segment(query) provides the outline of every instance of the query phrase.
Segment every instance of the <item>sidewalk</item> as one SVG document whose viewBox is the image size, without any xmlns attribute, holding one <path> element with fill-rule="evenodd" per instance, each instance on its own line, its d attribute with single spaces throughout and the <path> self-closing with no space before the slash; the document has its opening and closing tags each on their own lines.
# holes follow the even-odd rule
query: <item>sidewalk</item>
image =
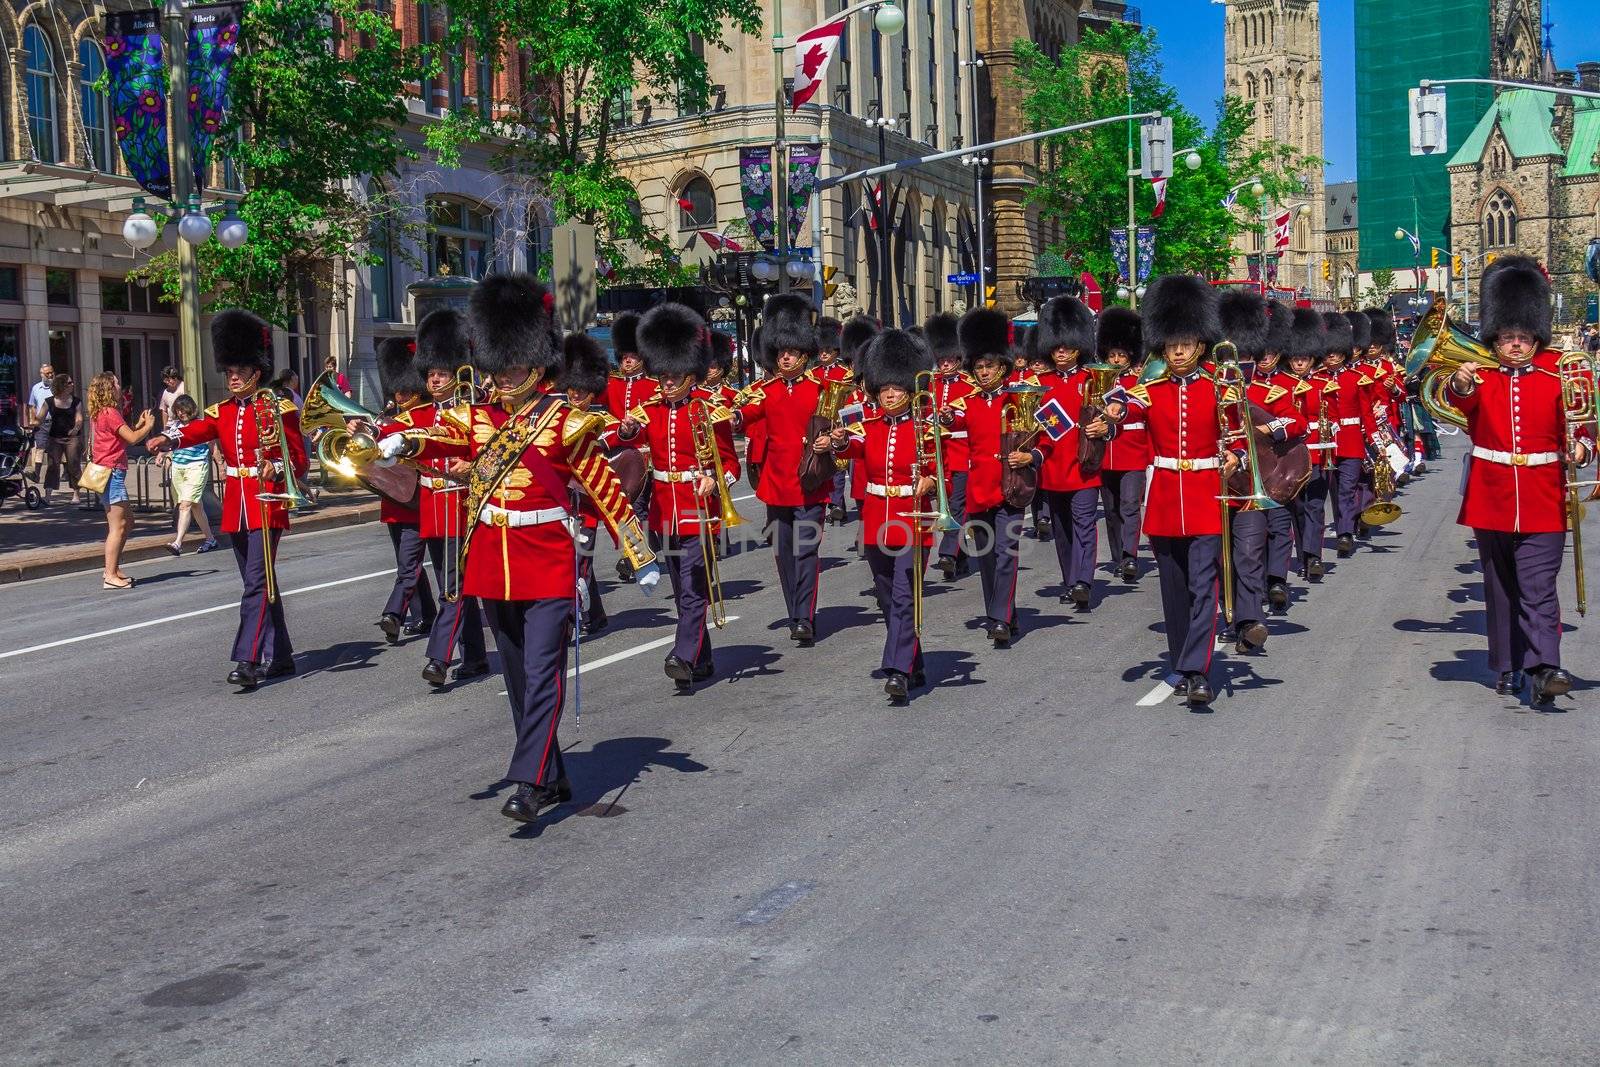
<svg viewBox="0 0 1600 1067">
<path fill-rule="evenodd" d="M 103 508 L 82 509 L 63 494 L 57 494 L 58 503 L 32 512 L 10 499 L 0 509 L 0 585 L 59 574 L 91 570 L 101 566 L 106 525 Z M 363 490 L 337 491 L 323 491 L 319 507 L 294 514 L 291 534 L 375 521 L 379 515 L 377 497 Z M 175 530 L 173 513 L 169 510 L 132 510 L 133 527 L 122 558 L 127 562 L 163 556 Z M 191 529 L 184 548 L 191 553 L 202 541 Z M 228 541 L 222 538 L 218 551 L 228 552 Z"/>
</svg>

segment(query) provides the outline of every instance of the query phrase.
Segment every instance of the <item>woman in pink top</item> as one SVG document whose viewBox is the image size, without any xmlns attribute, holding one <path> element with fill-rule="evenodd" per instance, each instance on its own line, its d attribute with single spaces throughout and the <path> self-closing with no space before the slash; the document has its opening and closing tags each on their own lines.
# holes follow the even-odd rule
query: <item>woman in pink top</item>
<svg viewBox="0 0 1600 1067">
<path fill-rule="evenodd" d="M 88 393 L 88 410 L 93 432 L 91 461 L 111 469 L 111 474 L 103 497 L 107 513 L 108 527 L 104 553 L 103 589 L 131 589 L 135 582 L 121 571 L 120 560 L 128 536 L 129 508 L 125 482 L 128 464 L 127 447 L 145 439 L 154 427 L 154 417 L 149 410 L 143 411 L 137 423 L 129 427 L 121 409 L 121 387 L 115 374 L 103 371 L 91 380 Z"/>
</svg>

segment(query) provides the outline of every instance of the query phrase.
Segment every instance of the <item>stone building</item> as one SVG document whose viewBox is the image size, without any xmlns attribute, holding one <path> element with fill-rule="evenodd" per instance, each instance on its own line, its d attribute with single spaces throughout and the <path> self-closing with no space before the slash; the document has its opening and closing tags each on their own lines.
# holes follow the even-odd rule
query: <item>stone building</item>
<svg viewBox="0 0 1600 1067">
<path fill-rule="evenodd" d="M 1584 274 L 1584 258 L 1591 241 L 1600 240 L 1600 100 L 1525 90 L 1502 91 L 1449 161 L 1451 249 L 1465 260 L 1471 274 L 1471 304 L 1478 305 L 1478 279 L 1488 256 L 1515 253 L 1530 255 L 1545 265 L 1562 300 L 1563 321 L 1577 320 L 1595 286 Z M 1600 62 L 1584 62 L 1574 71 L 1555 72 L 1554 85 L 1600 91 Z"/>
<path fill-rule="evenodd" d="M 1323 281 L 1331 286 L 1335 299 L 1354 304 L 1359 294 L 1359 220 L 1358 183 L 1354 181 L 1327 184 L 1325 213 L 1326 225 L 1326 272 Z"/>
<path fill-rule="evenodd" d="M 1226 0 L 1225 33 L 1225 92 L 1255 106 L 1255 124 L 1244 142 L 1249 149 L 1270 138 L 1318 159 L 1323 156 L 1323 93 L 1319 7 L 1318 0 Z M 1325 250 L 1324 178 L 1320 167 L 1305 175 L 1306 193 L 1270 207 L 1271 216 L 1286 208 L 1296 211 L 1290 242 L 1277 261 L 1276 285 L 1309 288 L 1314 295 L 1330 295 L 1320 269 Z M 1244 230 L 1236 241 L 1235 277 L 1247 277 L 1249 257 L 1261 255 L 1263 235 L 1271 243 L 1270 227 L 1257 223 Z"/>
</svg>

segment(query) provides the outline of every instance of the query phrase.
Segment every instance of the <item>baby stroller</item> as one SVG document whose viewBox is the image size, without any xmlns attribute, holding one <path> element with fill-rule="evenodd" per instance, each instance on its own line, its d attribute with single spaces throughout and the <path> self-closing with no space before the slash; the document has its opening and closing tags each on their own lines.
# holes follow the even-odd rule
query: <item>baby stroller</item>
<svg viewBox="0 0 1600 1067">
<path fill-rule="evenodd" d="M 41 506 L 42 498 L 38 487 L 30 483 L 24 471 L 25 463 L 29 449 L 29 437 L 14 426 L 0 427 L 0 508 L 8 498 L 19 497 L 28 509 L 36 510 Z"/>
</svg>

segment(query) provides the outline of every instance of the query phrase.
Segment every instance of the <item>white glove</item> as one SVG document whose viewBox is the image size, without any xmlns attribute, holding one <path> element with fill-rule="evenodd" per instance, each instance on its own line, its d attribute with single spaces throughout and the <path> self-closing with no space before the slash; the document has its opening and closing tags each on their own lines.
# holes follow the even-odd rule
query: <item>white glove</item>
<svg viewBox="0 0 1600 1067">
<path fill-rule="evenodd" d="M 659 565 L 653 561 L 643 568 L 636 571 L 635 578 L 642 593 L 648 597 L 653 596 L 660 581 L 661 575 Z"/>
<path fill-rule="evenodd" d="M 402 434 L 395 433 L 385 436 L 378 443 L 378 448 L 381 458 L 378 465 L 386 467 L 393 465 L 397 457 L 405 453 L 408 447 L 407 438 Z"/>
<path fill-rule="evenodd" d="M 590 608 L 590 596 L 586 580 L 581 576 L 576 579 L 576 590 L 581 612 L 586 615 Z"/>
</svg>

